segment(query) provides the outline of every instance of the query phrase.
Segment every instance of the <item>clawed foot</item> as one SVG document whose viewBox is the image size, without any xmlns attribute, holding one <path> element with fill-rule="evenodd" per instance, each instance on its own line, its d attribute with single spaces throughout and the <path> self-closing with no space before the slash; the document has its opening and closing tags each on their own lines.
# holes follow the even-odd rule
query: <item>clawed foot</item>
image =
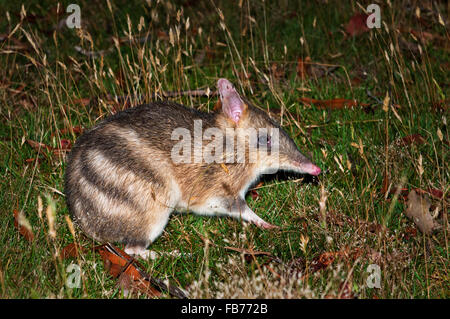
<svg viewBox="0 0 450 319">
<path fill-rule="evenodd" d="M 143 259 L 147 260 L 148 258 L 153 259 L 155 259 L 155 252 L 141 247 L 125 247 L 124 251 L 129 255 L 136 257 L 140 257 Z"/>
<path fill-rule="evenodd" d="M 240 216 L 243 220 L 254 224 L 260 228 L 265 229 L 276 229 L 280 227 L 273 225 L 265 221 L 261 218 L 247 206 L 246 206 L 244 211 Z"/>
<path fill-rule="evenodd" d="M 255 212 L 252 212 L 247 215 L 247 217 L 248 219 L 246 220 L 254 224 L 260 228 L 265 229 L 275 229 L 279 228 L 278 226 L 271 224 L 265 221 L 254 213 Z"/>
<path fill-rule="evenodd" d="M 263 220 L 259 222 L 255 222 L 254 224 L 260 228 L 265 229 L 279 229 L 280 227 L 266 222 Z"/>
</svg>

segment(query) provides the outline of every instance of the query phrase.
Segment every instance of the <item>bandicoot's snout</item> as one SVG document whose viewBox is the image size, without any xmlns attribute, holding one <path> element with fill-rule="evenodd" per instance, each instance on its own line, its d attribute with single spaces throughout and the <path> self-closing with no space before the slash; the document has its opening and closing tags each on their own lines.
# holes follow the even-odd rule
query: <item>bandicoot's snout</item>
<svg viewBox="0 0 450 319">
<path fill-rule="evenodd" d="M 295 158 L 292 162 L 292 163 L 295 168 L 295 170 L 301 172 L 299 173 L 304 173 L 316 176 L 320 174 L 321 173 L 321 169 L 305 156 L 299 152 L 298 151 L 295 157 Z"/>
<path fill-rule="evenodd" d="M 302 171 L 305 173 L 316 176 L 320 174 L 321 173 L 321 169 L 317 166 L 310 162 L 308 163 L 298 163 L 297 161 L 296 165 L 297 164 L 301 171 Z"/>
</svg>

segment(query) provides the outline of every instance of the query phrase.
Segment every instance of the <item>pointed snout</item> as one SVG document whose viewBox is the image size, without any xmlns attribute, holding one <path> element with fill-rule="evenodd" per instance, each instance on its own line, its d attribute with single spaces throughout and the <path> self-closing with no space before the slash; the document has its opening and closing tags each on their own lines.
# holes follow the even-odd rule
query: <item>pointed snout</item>
<svg viewBox="0 0 450 319">
<path fill-rule="evenodd" d="M 321 173 L 321 169 L 311 161 L 303 155 L 300 152 L 294 162 L 294 164 L 300 172 L 316 176 L 320 174 Z"/>
<path fill-rule="evenodd" d="M 320 174 L 321 173 L 321 169 L 317 166 L 310 162 L 308 163 L 298 163 L 299 166 L 301 171 L 302 171 L 305 173 L 316 176 Z"/>
</svg>

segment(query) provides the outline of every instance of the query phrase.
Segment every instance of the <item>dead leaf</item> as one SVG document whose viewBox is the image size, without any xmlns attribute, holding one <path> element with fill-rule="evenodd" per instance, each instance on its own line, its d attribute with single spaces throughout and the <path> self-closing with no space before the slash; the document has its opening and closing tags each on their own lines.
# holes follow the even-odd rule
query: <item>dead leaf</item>
<svg viewBox="0 0 450 319">
<path fill-rule="evenodd" d="M 425 44 L 427 44 L 432 41 L 435 37 L 432 33 L 424 31 L 420 31 L 410 30 L 411 34 L 412 34 L 422 42 Z"/>
<path fill-rule="evenodd" d="M 313 259 L 310 265 L 310 269 L 313 273 L 326 268 L 335 260 L 336 254 L 335 252 L 325 252 Z"/>
<path fill-rule="evenodd" d="M 373 234 L 378 234 L 383 233 L 387 231 L 387 228 L 384 226 L 375 222 L 374 222 L 367 224 L 368 231 Z"/>
<path fill-rule="evenodd" d="M 389 179 L 388 175 L 390 175 L 385 171 L 383 175 L 383 179 L 381 192 L 384 196 L 388 190 L 389 186 Z"/>
<path fill-rule="evenodd" d="M 356 297 L 352 290 L 352 285 L 351 281 L 344 281 L 340 286 L 338 297 L 338 299 L 355 299 Z"/>
<path fill-rule="evenodd" d="M 117 284 L 126 291 L 124 292 L 131 290 L 134 285 L 135 281 L 145 280 L 145 276 L 141 273 L 140 269 L 132 264 L 137 262 L 132 257 L 128 255 L 123 251 L 116 247 L 113 248 L 123 256 L 116 255 L 116 253 L 108 249 L 106 245 L 98 247 L 97 250 L 101 256 L 106 268 L 111 275 L 115 278 L 119 278 L 119 283 Z M 157 297 L 161 295 L 161 292 L 154 288 L 149 286 L 148 295 L 152 297 Z"/>
<path fill-rule="evenodd" d="M 140 279 L 141 275 L 137 269 L 133 268 L 125 269 L 129 261 L 124 258 L 128 258 L 132 259 L 132 257 L 127 254 L 119 248 L 114 246 L 114 250 L 118 251 L 122 256 L 119 255 L 112 251 L 108 249 L 106 245 L 98 247 L 96 250 L 102 258 L 104 262 L 109 260 L 109 272 L 114 278 L 118 277 L 121 273 L 125 271 L 134 279 Z"/>
<path fill-rule="evenodd" d="M 406 240 L 410 240 L 410 239 L 415 237 L 417 236 L 417 232 L 416 228 L 412 227 L 406 227 L 403 235 Z"/>
<path fill-rule="evenodd" d="M 131 277 L 131 276 L 126 273 L 122 273 L 119 277 L 117 283 L 116 282 L 116 287 L 118 287 L 122 290 L 125 297 L 129 297 L 133 291 L 134 290 L 134 286 L 133 284 L 134 280 Z"/>
<path fill-rule="evenodd" d="M 367 21 L 368 15 L 363 13 L 359 13 L 361 14 L 354 14 L 350 19 L 346 25 L 345 28 L 346 33 L 351 37 L 357 36 L 362 34 L 370 30 L 367 26 Z"/>
<path fill-rule="evenodd" d="M 308 77 L 307 66 L 305 65 L 305 61 L 310 62 L 310 58 L 308 57 L 307 57 L 304 62 L 302 58 L 298 58 L 297 63 L 297 67 L 296 69 L 297 75 L 300 79 L 304 80 Z"/>
<path fill-rule="evenodd" d="M 407 208 L 405 211 L 405 215 L 413 221 L 418 227 L 420 231 L 428 235 L 432 233 L 435 229 L 439 228 L 439 226 L 432 217 L 430 213 L 430 208 L 431 204 L 427 198 L 428 197 L 418 195 L 414 190 L 409 193 L 407 203 Z"/>
<path fill-rule="evenodd" d="M 431 188 L 426 190 L 422 190 L 422 189 L 417 188 L 413 190 L 420 195 L 426 194 L 430 195 L 435 198 L 440 199 L 442 199 L 444 195 L 444 193 L 442 190 Z"/>
<path fill-rule="evenodd" d="M 7 42 L 8 44 L 3 46 L 2 49 L 6 50 L 25 51 L 26 51 L 30 50 L 30 46 L 26 43 L 24 43 L 17 39 L 6 34 L 0 34 L 0 42 Z"/>
<path fill-rule="evenodd" d="M 84 130 L 83 127 L 82 127 L 78 125 L 79 126 L 77 126 L 66 128 L 59 130 L 59 134 L 62 135 L 68 134 L 68 133 L 72 132 L 77 135 L 83 133 Z M 55 135 L 55 133 L 53 133 L 52 132 L 51 137 L 54 137 Z"/>
<path fill-rule="evenodd" d="M 332 263 L 335 260 L 336 254 L 335 252 L 324 252 L 326 253 L 322 253 L 318 258 L 318 262 L 325 267 L 326 267 Z"/>
<path fill-rule="evenodd" d="M 52 150 L 52 147 L 49 146 L 43 143 L 38 142 L 28 139 L 26 140 L 29 145 L 39 153 L 46 149 L 48 150 Z"/>
<path fill-rule="evenodd" d="M 253 200 L 257 200 L 259 197 L 259 195 L 257 191 L 253 189 L 251 191 L 250 189 L 250 194 Z"/>
<path fill-rule="evenodd" d="M 441 111 L 445 111 L 449 109 L 450 107 L 450 99 L 445 99 L 447 100 L 442 100 L 432 103 L 432 107 L 433 109 Z"/>
<path fill-rule="evenodd" d="M 42 158 L 38 157 L 36 158 L 29 158 L 25 159 L 25 163 L 30 164 L 30 163 L 34 163 L 36 160 L 39 165 L 42 162 Z"/>
<path fill-rule="evenodd" d="M 279 81 L 285 77 L 285 72 L 284 67 L 274 62 L 271 66 L 271 73 L 275 81 Z"/>
<path fill-rule="evenodd" d="M 353 86 L 357 87 L 360 86 L 361 82 L 362 84 L 363 79 L 357 76 L 353 76 L 355 77 L 352 77 L 350 81 L 352 85 Z"/>
<path fill-rule="evenodd" d="M 85 250 L 84 248 L 75 243 L 71 243 L 64 247 L 61 251 L 61 255 L 63 259 L 72 258 L 77 258 L 81 252 Z"/>
<path fill-rule="evenodd" d="M 413 144 L 420 145 L 425 143 L 426 142 L 425 138 L 421 135 L 417 133 L 415 134 L 409 135 L 399 139 L 396 142 L 396 144 L 403 146 L 407 146 Z"/>
<path fill-rule="evenodd" d="M 75 104 L 79 104 L 84 106 L 88 106 L 90 104 L 91 100 L 90 98 L 78 98 L 80 99 L 76 99 L 72 102 Z"/>
<path fill-rule="evenodd" d="M 70 150 L 72 146 L 72 142 L 70 140 L 66 139 L 61 139 L 60 143 L 61 145 L 60 149 L 61 148 L 63 150 Z"/>
<path fill-rule="evenodd" d="M 356 100 L 349 99 L 339 98 L 328 100 L 318 100 L 310 98 L 305 97 L 301 97 L 297 100 L 306 104 L 310 105 L 314 105 L 319 109 L 331 109 L 329 110 L 338 109 L 342 109 L 348 107 L 355 107 L 359 106 L 366 107 L 370 105 L 365 103 L 360 103 Z"/>
<path fill-rule="evenodd" d="M 100 254 L 107 270 L 115 279 L 125 274 L 121 279 L 124 282 L 120 283 L 126 288 L 130 278 L 131 279 L 133 288 L 135 288 L 151 297 L 157 297 L 161 295 L 161 291 L 165 290 L 172 296 L 180 298 L 187 298 L 186 294 L 181 290 L 175 286 L 171 285 L 168 286 L 159 280 L 151 277 L 144 271 L 142 266 L 138 262 L 137 260 L 127 254 L 122 250 L 117 247 L 110 244 L 107 244 L 96 247 L 96 251 Z"/>
<path fill-rule="evenodd" d="M 169 40 L 169 36 L 166 32 L 162 30 L 158 30 L 157 33 L 157 38 L 160 40 L 168 41 Z"/>
<path fill-rule="evenodd" d="M 21 235 L 24 236 L 27 241 L 31 242 L 34 240 L 34 236 L 31 225 L 24 215 L 22 211 L 15 210 L 13 211 L 14 217 L 14 225 Z"/>
<path fill-rule="evenodd" d="M 122 272 L 119 277 L 116 285 L 123 290 L 125 296 L 129 296 L 133 294 L 133 292 L 138 291 L 145 294 L 151 298 L 156 297 L 160 297 L 161 293 L 153 287 L 151 285 L 149 281 L 141 279 L 137 280 L 133 279 L 127 272 Z"/>
</svg>

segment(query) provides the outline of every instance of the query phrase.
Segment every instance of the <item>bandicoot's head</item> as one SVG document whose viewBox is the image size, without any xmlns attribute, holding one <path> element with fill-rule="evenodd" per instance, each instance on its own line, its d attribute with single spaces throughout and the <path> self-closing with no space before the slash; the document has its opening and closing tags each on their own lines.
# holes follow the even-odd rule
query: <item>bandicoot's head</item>
<svg viewBox="0 0 450 319">
<path fill-rule="evenodd" d="M 314 175 L 320 174 L 321 169 L 315 165 L 299 151 L 295 143 L 282 128 L 263 111 L 255 107 L 244 101 L 237 92 L 231 82 L 226 79 L 222 78 L 218 80 L 217 84 L 223 111 L 221 115 L 227 127 L 227 133 L 233 134 L 237 141 L 235 150 L 238 154 L 238 162 L 247 161 L 253 162 L 262 173 L 275 173 L 278 169 Z M 245 149 L 244 156 L 246 157 L 239 156 L 239 148 Z"/>
</svg>

